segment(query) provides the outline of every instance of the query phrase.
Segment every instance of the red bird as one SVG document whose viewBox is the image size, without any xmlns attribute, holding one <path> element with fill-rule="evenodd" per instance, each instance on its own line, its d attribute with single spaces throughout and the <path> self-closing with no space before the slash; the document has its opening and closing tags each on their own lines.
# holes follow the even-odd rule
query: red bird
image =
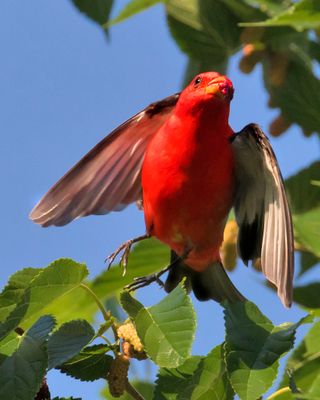
<svg viewBox="0 0 320 400">
<path fill-rule="evenodd" d="M 31 220 L 44 226 L 54 225 L 61 226 L 81 216 L 119 211 L 134 201 L 139 201 L 143 206 L 147 234 L 142 237 L 129 241 L 120 248 L 127 254 L 132 243 L 143 238 L 154 236 L 169 246 L 173 252 L 172 262 L 165 286 L 167 291 L 172 290 L 185 274 L 189 285 L 200 300 L 210 299 L 236 301 L 244 299 L 231 282 L 223 268 L 219 252 L 228 215 L 233 206 L 239 227 L 238 253 L 245 263 L 260 258 L 263 272 L 268 280 L 276 285 L 279 297 L 285 306 L 290 306 L 292 301 L 293 259 L 293 233 L 291 216 L 280 171 L 269 141 L 257 125 L 249 124 L 238 133 L 234 133 L 228 123 L 230 102 L 233 96 L 233 85 L 228 78 L 215 72 L 198 74 L 181 93 L 152 104 L 121 125 L 99 143 L 50 189 L 31 212 Z M 134 283 L 132 287 L 136 288 L 158 278 L 160 274 L 156 274 L 150 279 L 142 278 Z"/>
</svg>

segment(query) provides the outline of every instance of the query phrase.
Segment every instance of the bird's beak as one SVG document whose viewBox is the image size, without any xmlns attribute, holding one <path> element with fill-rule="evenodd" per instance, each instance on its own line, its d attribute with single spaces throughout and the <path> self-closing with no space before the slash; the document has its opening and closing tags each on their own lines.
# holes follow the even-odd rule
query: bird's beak
<svg viewBox="0 0 320 400">
<path fill-rule="evenodd" d="M 206 93 L 209 94 L 214 95 L 218 93 L 219 93 L 220 89 L 219 88 L 218 81 L 217 83 L 216 79 L 213 79 L 207 84 L 206 89 Z"/>
<path fill-rule="evenodd" d="M 205 88 L 207 94 L 214 95 L 223 98 L 227 98 L 231 100 L 233 96 L 233 87 L 231 81 L 227 78 L 223 76 L 219 76 L 219 77 L 213 79 L 207 84 L 206 89 Z"/>
</svg>

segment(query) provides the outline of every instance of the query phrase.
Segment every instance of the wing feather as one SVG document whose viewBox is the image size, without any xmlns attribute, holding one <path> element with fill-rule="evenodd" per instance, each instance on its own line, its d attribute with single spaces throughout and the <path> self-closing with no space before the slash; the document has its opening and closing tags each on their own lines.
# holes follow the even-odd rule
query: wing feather
<svg viewBox="0 0 320 400">
<path fill-rule="evenodd" d="M 232 142 L 236 163 L 236 189 L 234 206 L 237 222 L 239 226 L 238 249 L 240 256 L 246 264 L 249 260 L 261 259 L 262 271 L 268 280 L 276 285 L 278 294 L 284 305 L 290 307 L 292 300 L 292 285 L 294 269 L 293 234 L 292 220 L 282 178 L 275 155 L 267 138 L 258 126 L 254 124 L 250 124 L 236 134 Z"/>
<path fill-rule="evenodd" d="M 104 214 L 110 211 L 119 211 L 131 203 L 141 199 L 141 169 L 146 148 L 150 140 L 171 114 L 180 95 L 175 94 L 151 105 L 128 120 L 113 131 L 99 143 L 53 186 L 34 208 L 30 214 L 30 218 L 35 222 L 44 226 L 55 225 L 59 226 L 64 225 L 76 218 L 93 214 Z"/>
</svg>

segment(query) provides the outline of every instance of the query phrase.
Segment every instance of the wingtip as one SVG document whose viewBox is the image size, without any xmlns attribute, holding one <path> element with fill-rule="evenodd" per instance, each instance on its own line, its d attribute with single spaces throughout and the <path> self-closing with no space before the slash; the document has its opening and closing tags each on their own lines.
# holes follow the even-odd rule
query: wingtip
<svg viewBox="0 0 320 400">
<path fill-rule="evenodd" d="M 44 217 L 44 213 L 40 212 L 39 210 L 39 206 L 40 202 L 38 202 L 30 212 L 28 216 L 29 219 L 36 224 L 42 226 L 42 227 L 46 227 L 50 225 L 46 219 L 42 217 Z"/>
<path fill-rule="evenodd" d="M 287 289 L 285 292 L 284 292 L 278 289 L 277 292 L 277 294 L 285 308 L 289 309 L 290 308 L 291 308 L 293 301 L 293 296 L 292 289 L 288 291 Z"/>
</svg>

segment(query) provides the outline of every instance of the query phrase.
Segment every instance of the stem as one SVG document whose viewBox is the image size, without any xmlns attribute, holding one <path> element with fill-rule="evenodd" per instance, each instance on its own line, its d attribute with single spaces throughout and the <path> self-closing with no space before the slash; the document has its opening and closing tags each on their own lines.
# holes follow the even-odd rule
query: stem
<svg viewBox="0 0 320 400">
<path fill-rule="evenodd" d="M 112 343 L 111 342 L 108 338 L 103 335 L 98 336 L 103 339 L 110 347 L 112 347 Z"/>
<path fill-rule="evenodd" d="M 95 293 L 86 285 L 82 283 L 81 282 L 80 287 L 81 287 L 87 291 L 94 299 L 98 306 L 105 320 L 106 321 L 108 322 L 109 321 L 111 316 L 110 312 L 107 312 L 104 306 Z"/>
<path fill-rule="evenodd" d="M 99 337 L 101 338 L 109 345 L 115 356 L 115 357 L 117 356 L 117 352 L 112 344 L 104 335 L 100 335 Z"/>
<path fill-rule="evenodd" d="M 296 371 L 302 367 L 306 364 L 306 362 L 314 361 L 316 359 L 320 357 L 320 352 L 316 352 L 318 353 L 310 354 L 312 355 L 306 357 L 305 360 L 299 363 L 294 367 L 294 371 Z"/>
<path fill-rule="evenodd" d="M 108 322 L 110 320 L 111 314 L 109 311 L 107 311 L 102 303 L 95 293 L 86 285 L 82 283 L 81 282 L 80 287 L 81 287 L 87 291 L 94 299 L 98 306 L 102 314 L 104 319 Z M 118 339 L 117 330 L 113 323 L 111 326 L 115 337 L 115 339 Z"/>
<path fill-rule="evenodd" d="M 129 381 L 127 381 L 126 386 L 126 390 L 129 395 L 134 399 L 137 400 L 145 400 L 145 398 L 131 385 Z"/>
<path fill-rule="evenodd" d="M 271 400 L 274 399 L 284 393 L 291 392 L 291 391 L 290 387 L 284 387 L 280 389 L 275 392 L 268 397 L 267 400 Z"/>
</svg>

